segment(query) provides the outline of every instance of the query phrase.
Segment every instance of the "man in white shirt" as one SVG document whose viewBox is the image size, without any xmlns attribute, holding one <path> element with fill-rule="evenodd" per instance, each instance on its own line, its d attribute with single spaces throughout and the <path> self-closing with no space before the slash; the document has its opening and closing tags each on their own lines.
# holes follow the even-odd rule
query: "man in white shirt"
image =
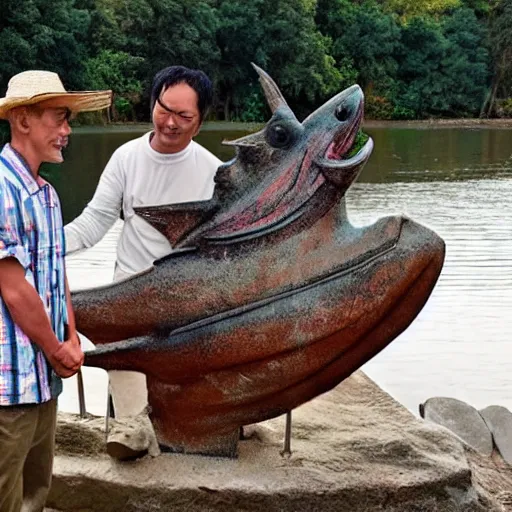
<svg viewBox="0 0 512 512">
<path fill-rule="evenodd" d="M 134 207 L 168 204 L 210 199 L 213 193 L 215 172 L 222 161 L 191 139 L 198 134 L 204 118 L 212 102 L 213 88 L 210 80 L 202 71 L 189 69 L 181 66 L 172 66 L 162 70 L 155 75 L 151 95 L 153 130 L 139 138 L 126 143 L 115 151 L 103 172 L 93 198 L 79 217 L 65 227 L 67 254 L 92 246 L 99 242 L 123 212 L 124 223 L 118 244 L 114 280 L 122 279 L 151 267 L 154 261 L 170 253 L 173 249 L 165 237 L 134 213 Z M 113 371 L 108 373 L 116 418 L 129 418 L 139 415 L 147 406 L 147 389 L 144 375 L 138 373 Z M 122 458 L 124 453 L 117 441 L 106 445 L 110 454 Z M 126 450 L 126 456 L 131 455 L 130 450 Z"/>
</svg>

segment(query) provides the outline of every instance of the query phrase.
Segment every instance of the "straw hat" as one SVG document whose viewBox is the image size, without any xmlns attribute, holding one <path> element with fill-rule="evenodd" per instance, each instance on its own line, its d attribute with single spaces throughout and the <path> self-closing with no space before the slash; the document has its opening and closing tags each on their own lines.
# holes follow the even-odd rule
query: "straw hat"
<svg viewBox="0 0 512 512">
<path fill-rule="evenodd" d="M 53 72 L 38 70 L 31 70 L 17 74 L 10 79 L 5 97 L 0 98 L 0 119 L 5 119 L 9 110 L 16 107 L 35 104 L 50 99 L 57 98 L 62 99 L 62 106 L 67 107 L 74 112 L 101 110 L 110 106 L 112 91 L 88 91 L 70 92 L 66 91 L 58 75 Z"/>
</svg>

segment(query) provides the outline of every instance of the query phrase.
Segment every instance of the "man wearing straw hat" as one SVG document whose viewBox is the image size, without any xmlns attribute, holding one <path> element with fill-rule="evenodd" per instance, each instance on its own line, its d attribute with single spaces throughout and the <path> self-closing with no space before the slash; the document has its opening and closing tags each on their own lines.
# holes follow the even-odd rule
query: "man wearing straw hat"
<svg viewBox="0 0 512 512">
<path fill-rule="evenodd" d="M 62 150 L 66 147 L 71 130 L 68 122 L 71 113 L 101 109 L 110 106 L 111 91 L 89 92 L 66 92 L 57 74 L 46 71 L 26 71 L 13 77 L 9 82 L 6 96 L 0 99 L 0 119 L 8 119 L 11 130 L 11 142 L 5 145 L 0 152 L 0 510 L 4 512 L 43 511 L 51 480 L 56 420 L 56 399 L 62 388 L 61 378 L 68 378 L 80 370 L 84 357 L 76 331 L 64 264 L 64 234 L 59 200 L 54 188 L 38 175 L 42 162 L 59 163 L 63 161 Z"/>
</svg>

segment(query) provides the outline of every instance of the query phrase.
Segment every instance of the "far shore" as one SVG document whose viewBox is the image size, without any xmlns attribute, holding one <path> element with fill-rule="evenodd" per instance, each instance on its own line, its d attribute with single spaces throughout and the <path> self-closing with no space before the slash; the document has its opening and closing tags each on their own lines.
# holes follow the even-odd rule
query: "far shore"
<svg viewBox="0 0 512 512">
<path fill-rule="evenodd" d="M 512 118 L 489 119 L 485 118 L 460 118 L 458 119 L 437 119 L 415 120 L 381 120 L 365 119 L 363 123 L 363 128 L 400 128 L 421 129 L 454 128 L 483 129 L 491 128 L 506 129 L 512 128 Z M 137 132 L 143 133 L 152 129 L 152 123 L 134 122 L 126 123 L 111 123 L 103 125 L 78 125 L 73 128 L 78 132 L 85 133 L 89 131 L 106 130 L 110 131 Z M 234 121 L 206 121 L 202 127 L 202 131 L 254 131 L 262 128 L 265 123 L 249 123 Z"/>
</svg>

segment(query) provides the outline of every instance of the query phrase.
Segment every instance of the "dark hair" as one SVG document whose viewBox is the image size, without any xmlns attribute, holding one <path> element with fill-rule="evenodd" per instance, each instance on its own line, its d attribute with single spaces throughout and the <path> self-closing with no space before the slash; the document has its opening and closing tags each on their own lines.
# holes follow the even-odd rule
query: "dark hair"
<svg viewBox="0 0 512 512">
<path fill-rule="evenodd" d="M 213 98 L 213 86 L 211 81 L 203 71 L 191 69 L 181 66 L 170 66 L 159 71 L 154 78 L 151 93 L 151 114 L 157 100 L 163 91 L 170 87 L 180 83 L 185 83 L 196 91 L 198 98 L 198 108 L 202 122 L 212 104 Z"/>
</svg>

